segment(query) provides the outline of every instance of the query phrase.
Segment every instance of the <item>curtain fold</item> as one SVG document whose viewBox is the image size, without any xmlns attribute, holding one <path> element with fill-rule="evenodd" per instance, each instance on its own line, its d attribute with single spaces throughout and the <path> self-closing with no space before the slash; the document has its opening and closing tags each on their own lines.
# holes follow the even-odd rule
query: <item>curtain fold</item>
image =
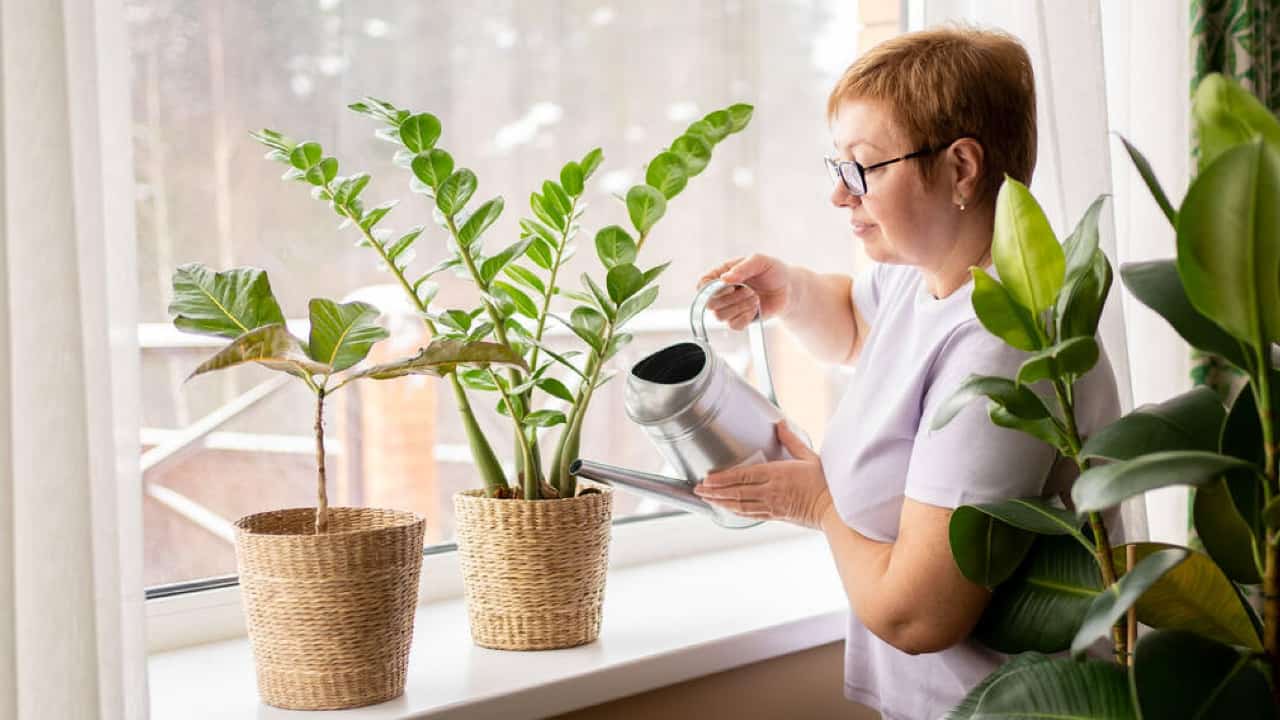
<svg viewBox="0 0 1280 720">
<path fill-rule="evenodd" d="M 141 566 L 141 499 L 138 465 L 136 299 L 131 158 L 126 40 L 121 1 L 0 0 L 0 717 L 20 719 L 71 718 L 137 719 L 147 717 Z"/>
</svg>

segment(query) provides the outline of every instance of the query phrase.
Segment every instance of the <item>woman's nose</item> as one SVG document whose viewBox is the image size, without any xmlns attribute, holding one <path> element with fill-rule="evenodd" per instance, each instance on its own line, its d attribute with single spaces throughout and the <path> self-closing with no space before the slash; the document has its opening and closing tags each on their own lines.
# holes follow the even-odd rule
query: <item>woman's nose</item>
<svg viewBox="0 0 1280 720">
<path fill-rule="evenodd" d="M 850 207 L 854 206 L 860 202 L 861 199 L 849 192 L 842 182 L 834 182 L 830 199 L 833 206 L 840 207 Z"/>
</svg>

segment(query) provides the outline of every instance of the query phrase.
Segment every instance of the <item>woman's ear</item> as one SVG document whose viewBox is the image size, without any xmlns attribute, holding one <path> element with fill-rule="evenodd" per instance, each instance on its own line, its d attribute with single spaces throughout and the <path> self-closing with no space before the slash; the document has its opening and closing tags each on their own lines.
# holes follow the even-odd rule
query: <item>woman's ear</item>
<svg viewBox="0 0 1280 720">
<path fill-rule="evenodd" d="M 951 144 L 947 152 L 947 158 L 953 169 L 954 184 L 952 201 L 957 205 L 967 205 L 977 201 L 980 190 L 980 185 L 985 159 L 984 149 L 978 141 L 972 138 L 964 137 Z"/>
</svg>

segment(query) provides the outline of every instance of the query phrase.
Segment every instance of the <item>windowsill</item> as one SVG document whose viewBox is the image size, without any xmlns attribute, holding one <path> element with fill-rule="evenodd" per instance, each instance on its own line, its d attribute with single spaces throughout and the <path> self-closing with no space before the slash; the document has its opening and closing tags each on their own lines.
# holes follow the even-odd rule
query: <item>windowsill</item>
<svg viewBox="0 0 1280 720">
<path fill-rule="evenodd" d="M 438 717 L 550 716 L 831 642 L 843 636 L 848 604 L 824 542 L 814 533 L 802 537 L 611 570 L 608 580 L 601 636 L 596 643 L 561 651 L 505 652 L 476 647 L 471 641 L 462 599 L 427 603 L 418 608 L 405 695 L 384 704 L 323 714 L 341 718 L 380 720 Z M 148 663 L 153 720 L 244 719 L 272 720 L 305 715 L 264 706 L 257 698 L 250 647 L 245 637 L 151 655 Z"/>
</svg>

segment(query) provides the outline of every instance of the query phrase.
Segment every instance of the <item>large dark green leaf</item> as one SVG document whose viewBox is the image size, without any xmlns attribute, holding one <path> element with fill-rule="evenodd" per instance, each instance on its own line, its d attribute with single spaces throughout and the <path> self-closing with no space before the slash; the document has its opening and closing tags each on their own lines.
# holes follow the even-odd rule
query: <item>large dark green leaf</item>
<svg viewBox="0 0 1280 720">
<path fill-rule="evenodd" d="M 642 184 L 634 186 L 627 192 L 626 203 L 630 219 L 639 234 L 644 237 L 655 223 L 666 213 L 666 198 L 661 192 L 651 186 Z"/>
<path fill-rule="evenodd" d="M 983 694 L 971 716 L 975 720 L 1041 720 L 1051 718 L 1055 720 L 1136 720 L 1138 716 L 1133 704 L 1127 675 L 1123 669 L 1113 663 L 1091 660 L 1079 662 L 1059 657 L 1025 665 L 1006 673 L 992 682 Z"/>
<path fill-rule="evenodd" d="M 1245 608 L 1245 601 L 1232 583 L 1209 557 L 1200 552 L 1191 552 L 1185 560 L 1166 573 L 1141 596 L 1135 606 L 1138 621 L 1151 627 L 1184 630 L 1256 650 L 1261 650 L 1261 642 L 1250 613 Z M 1175 546 L 1157 543 L 1138 543 L 1133 546 L 1137 563 L 1155 553 Z M 1118 567 L 1123 567 L 1127 546 L 1113 547 L 1113 557 Z"/>
<path fill-rule="evenodd" d="M 1018 302 L 1035 316 L 1053 305 L 1064 282 L 1065 256 L 1044 213 L 1028 189 L 1019 181 L 1006 177 L 997 197 L 994 234 L 991 252 L 1000 280 Z"/>
<path fill-rule="evenodd" d="M 1033 533 L 1014 527 L 973 506 L 961 506 L 952 513 L 949 526 L 949 539 L 953 559 L 963 575 L 972 582 L 988 587 L 994 587 L 1008 578 L 1018 567 L 1025 557 L 1036 537 Z"/>
<path fill-rule="evenodd" d="M 1163 213 L 1172 225 L 1176 225 L 1176 211 L 1159 182 L 1147 158 L 1123 136 L 1117 135 L 1123 144 L 1134 165 Z"/>
<path fill-rule="evenodd" d="M 1195 450 L 1210 452 L 1218 449 L 1218 436 L 1225 418 L 1225 413 L 1217 393 L 1206 387 L 1198 387 L 1161 403 L 1144 405 L 1095 432 L 1081 448 L 1081 455 L 1086 458 L 1098 458 L 1112 460 L 1127 460 L 1155 452 L 1177 450 Z"/>
<path fill-rule="evenodd" d="M 1049 654 L 1068 649 L 1093 600 L 1102 590 L 1102 580 L 1094 555 L 1070 536 L 1046 536 L 1037 538 L 1026 560 L 1010 578 L 995 589 L 991 601 L 975 629 L 975 636 L 984 644 L 1001 652 L 1014 653 L 1032 650 Z"/>
<path fill-rule="evenodd" d="M 274 370 L 282 371 L 304 378 L 329 373 L 329 367 L 314 361 L 308 357 L 300 341 L 290 333 L 282 323 L 260 327 L 240 336 L 195 369 L 187 379 L 209 372 L 251 362 L 256 362 Z"/>
<path fill-rule="evenodd" d="M 1099 356 L 1099 348 L 1094 338 L 1090 336 L 1070 338 L 1038 352 L 1029 357 L 1020 367 L 1017 374 L 1017 383 L 1027 385 L 1046 379 L 1059 379 L 1066 380 L 1083 375 L 1096 364 Z"/>
<path fill-rule="evenodd" d="M 1240 467 L 1251 467 L 1249 463 L 1213 452 L 1187 450 L 1183 451 L 1162 451 L 1137 457 L 1133 459 L 1090 468 L 1078 477 L 1072 489 L 1072 499 L 1078 512 L 1100 511 L 1118 505 L 1128 498 L 1151 490 L 1174 485 L 1198 486 L 1211 482 L 1228 470 Z"/>
<path fill-rule="evenodd" d="M 1202 79 L 1193 96 L 1192 114 L 1199 143 L 1200 167 L 1201 173 L 1222 155 L 1231 149 L 1260 137 L 1269 144 L 1280 147 L 1280 125 L 1275 117 L 1252 93 L 1221 74 L 1213 73 Z"/>
<path fill-rule="evenodd" d="M 974 284 L 971 300 L 976 315 L 986 329 L 1012 346 L 1027 351 L 1039 350 L 1043 345 L 1041 334 L 1031 313 L 1017 302 L 1005 287 L 979 267 L 971 268 Z"/>
<path fill-rule="evenodd" d="M 1017 655 L 993 671 L 968 693 L 959 705 L 949 711 L 941 720 L 971 720 L 983 695 L 993 683 L 1006 675 L 1019 670 L 1030 664 L 1046 662 L 1050 659 L 1040 653 L 1029 652 Z"/>
<path fill-rule="evenodd" d="M 1162 720 L 1228 718 L 1235 720 L 1270 720 L 1276 717 L 1277 709 L 1271 696 L 1266 677 L 1259 665 L 1237 649 L 1194 633 L 1175 630 L 1159 630 L 1143 637 L 1137 645 L 1131 677 L 1133 693 L 1143 717 Z"/>
<path fill-rule="evenodd" d="M 1137 299 L 1163 317 L 1184 340 L 1194 347 L 1223 357 L 1239 368 L 1245 368 L 1240 344 L 1220 327 L 1193 307 L 1184 289 L 1174 260 L 1158 260 L 1146 262 L 1124 264 L 1120 271 L 1124 283 Z"/>
<path fill-rule="evenodd" d="M 931 426 L 931 430 L 939 430 L 952 420 L 969 402 L 978 397 L 985 396 L 1018 417 L 1032 420 L 1051 417 L 1042 400 L 1031 389 L 1004 378 L 972 375 L 965 380 L 938 408 L 934 415 Z"/>
<path fill-rule="evenodd" d="M 1084 537 L 1080 530 L 1080 522 L 1074 513 L 1051 504 L 1049 500 L 1044 498 L 1015 498 L 996 502 L 967 506 L 999 519 L 1013 526 L 1041 535 L 1070 535 L 1092 550 L 1092 545 Z"/>
<path fill-rule="evenodd" d="M 1178 272 L 1191 304 L 1236 338 L 1256 348 L 1280 340 L 1280 243 L 1276 240 L 1280 235 L 1280 150 L 1258 141 L 1227 150 L 1198 176 L 1189 189 L 1178 216 Z"/>
<path fill-rule="evenodd" d="M 646 171 L 645 183 L 657 189 L 669 200 L 676 196 L 686 185 L 688 176 L 683 163 L 679 156 L 672 152 L 664 152 L 659 154 L 650 162 Z"/>
<path fill-rule="evenodd" d="M 391 363 L 369 367 L 354 374 L 351 378 L 391 379 L 408 375 L 425 375 L 442 376 L 454 371 L 460 366 L 473 366 L 486 367 L 492 363 L 513 366 L 528 371 L 527 363 L 521 357 L 503 344 L 487 342 L 476 342 L 470 343 L 447 339 L 436 339 L 412 357 Z"/>
<path fill-rule="evenodd" d="M 1065 287 L 1059 297 L 1055 306 L 1056 324 L 1059 339 L 1078 337 L 1095 337 L 1104 306 L 1113 282 L 1113 272 L 1109 261 L 1101 249 L 1095 251 L 1092 261 L 1083 273 Z"/>
<path fill-rule="evenodd" d="M 1222 453 L 1249 461 L 1259 468 L 1263 467 L 1265 461 L 1262 430 L 1254 387 L 1250 385 L 1245 387 L 1237 396 L 1222 428 L 1220 447 Z M 1226 473 L 1225 482 L 1235 509 L 1247 524 L 1256 539 L 1261 542 L 1265 535 L 1262 509 L 1265 502 L 1263 488 L 1258 473 L 1250 470 L 1236 470 Z M 1280 372 L 1273 370 L 1271 374 L 1272 408 L 1280 407 Z"/>
<path fill-rule="evenodd" d="M 1225 479 L 1220 479 L 1198 488 L 1194 496 L 1193 515 L 1195 529 L 1207 553 L 1233 581 L 1246 584 L 1256 584 L 1262 582 L 1262 551 L 1254 530 L 1237 509 Z M 1255 477 L 1252 482 L 1261 490 L 1261 484 Z"/>
<path fill-rule="evenodd" d="M 312 299 L 309 304 L 310 324 L 310 333 L 307 351 L 312 359 L 331 368 L 331 372 L 340 372 L 362 361 L 376 342 L 389 337 L 389 332 L 376 322 L 381 312 L 370 304 L 359 302 L 341 304 L 325 299 Z"/>
<path fill-rule="evenodd" d="M 1148 555 L 1115 583 L 1107 588 L 1095 598 L 1072 643 L 1071 650 L 1073 655 L 1078 656 L 1086 652 L 1096 641 L 1109 636 L 1111 629 L 1150 587 L 1174 567 L 1186 559 L 1189 552 L 1181 548 L 1168 548 Z"/>
<path fill-rule="evenodd" d="M 174 317 L 174 324 L 179 330 L 234 339 L 251 330 L 267 325 L 284 323 L 284 317 L 278 304 L 272 293 L 266 272 L 258 268 L 242 267 L 216 273 L 199 263 L 184 264 L 176 269 L 172 279 L 174 295 L 167 312 Z"/>
</svg>

